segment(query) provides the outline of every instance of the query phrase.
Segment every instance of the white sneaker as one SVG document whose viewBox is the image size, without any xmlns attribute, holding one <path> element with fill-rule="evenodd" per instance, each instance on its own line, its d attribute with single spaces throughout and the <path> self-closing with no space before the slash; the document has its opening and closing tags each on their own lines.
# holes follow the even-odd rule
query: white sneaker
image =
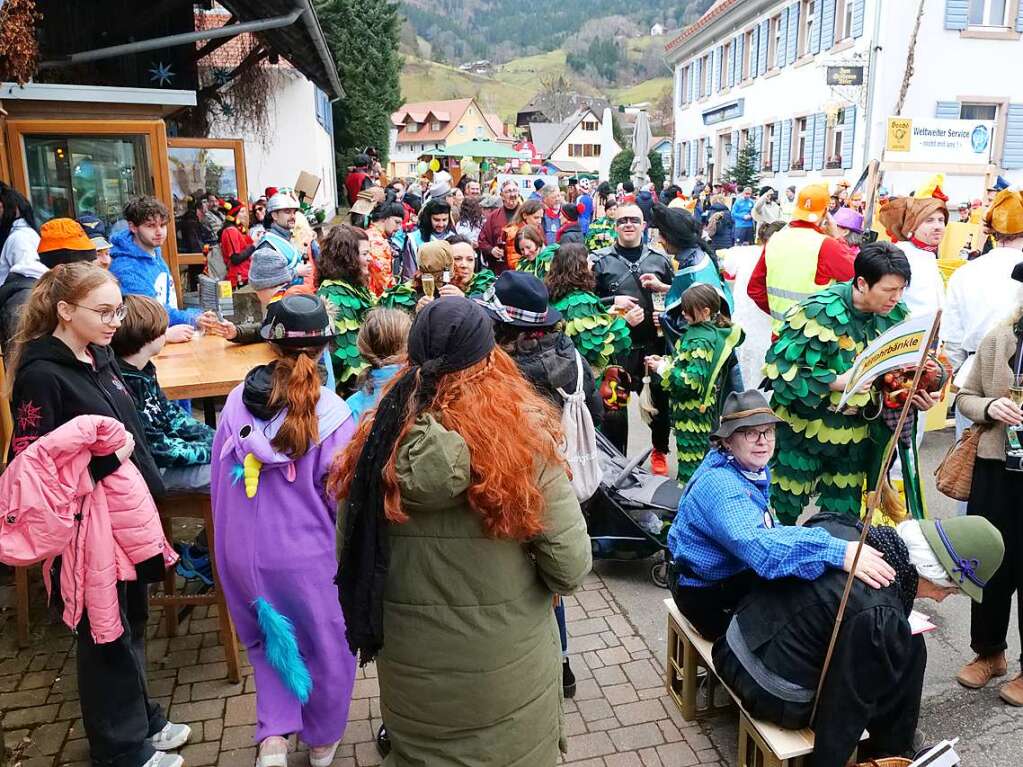
<svg viewBox="0 0 1023 767">
<path fill-rule="evenodd" d="M 160 751 L 169 751 L 177 749 L 184 745 L 189 739 L 191 732 L 191 728 L 187 725 L 168 722 L 160 731 L 149 739 L 154 748 Z"/>
<path fill-rule="evenodd" d="M 340 743 L 340 740 L 330 745 L 317 747 L 310 747 L 309 752 L 309 760 L 311 767 L 328 767 L 333 762 L 335 754 Z"/>
<path fill-rule="evenodd" d="M 256 767 L 287 767 L 287 756 L 289 749 L 288 741 L 284 737 L 278 736 L 271 736 L 262 740 L 259 746 Z"/>
<path fill-rule="evenodd" d="M 156 751 L 153 755 L 142 767 L 184 767 L 184 760 L 179 754 L 171 754 L 160 751 Z"/>
</svg>

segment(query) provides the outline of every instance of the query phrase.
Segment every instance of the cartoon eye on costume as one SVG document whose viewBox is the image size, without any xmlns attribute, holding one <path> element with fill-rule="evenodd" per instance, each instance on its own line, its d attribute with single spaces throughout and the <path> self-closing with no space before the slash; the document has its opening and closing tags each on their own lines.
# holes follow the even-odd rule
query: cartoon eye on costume
<svg viewBox="0 0 1023 767">
<path fill-rule="evenodd" d="M 239 435 L 242 439 L 246 439 L 252 432 L 252 427 L 250 424 L 246 424 L 239 430 Z"/>
</svg>

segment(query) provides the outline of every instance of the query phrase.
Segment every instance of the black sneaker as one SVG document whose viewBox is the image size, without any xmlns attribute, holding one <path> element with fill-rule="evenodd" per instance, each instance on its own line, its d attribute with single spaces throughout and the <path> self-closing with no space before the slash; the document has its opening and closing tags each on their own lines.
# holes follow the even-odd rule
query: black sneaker
<svg viewBox="0 0 1023 767">
<path fill-rule="evenodd" d="M 576 692 L 576 679 L 574 674 L 571 669 L 569 661 L 567 658 L 563 662 L 563 698 L 568 699 L 573 698 Z"/>
<path fill-rule="evenodd" d="M 377 749 L 382 758 L 386 758 L 389 754 L 391 750 L 391 743 L 386 729 L 384 725 L 381 725 L 377 732 L 376 741 Z"/>
</svg>

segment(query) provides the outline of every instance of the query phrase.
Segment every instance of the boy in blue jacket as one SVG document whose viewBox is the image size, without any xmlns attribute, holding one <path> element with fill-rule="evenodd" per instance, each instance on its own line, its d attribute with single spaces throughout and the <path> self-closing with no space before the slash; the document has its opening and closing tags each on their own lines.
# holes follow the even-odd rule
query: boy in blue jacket
<svg viewBox="0 0 1023 767">
<path fill-rule="evenodd" d="M 733 204 L 731 212 L 734 224 L 735 245 L 749 245 L 753 244 L 754 223 L 752 213 L 755 202 L 752 197 L 752 189 L 747 186 Z"/>
<path fill-rule="evenodd" d="M 165 205 L 153 196 L 144 196 L 133 199 L 126 206 L 123 213 L 129 228 L 118 232 L 111 237 L 112 245 L 110 271 L 119 280 L 123 295 L 135 294 L 152 298 L 164 307 L 171 323 L 167 333 L 167 343 L 190 341 L 196 327 L 215 334 L 224 335 L 226 330 L 213 312 L 200 313 L 197 309 L 178 309 L 173 276 L 162 256 L 160 249 L 166 239 L 169 214 Z"/>
</svg>

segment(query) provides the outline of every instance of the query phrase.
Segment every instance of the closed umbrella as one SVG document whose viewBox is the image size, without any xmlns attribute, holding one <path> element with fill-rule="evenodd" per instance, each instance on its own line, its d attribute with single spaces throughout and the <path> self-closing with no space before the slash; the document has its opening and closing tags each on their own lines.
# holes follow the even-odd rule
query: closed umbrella
<svg viewBox="0 0 1023 767">
<path fill-rule="evenodd" d="M 634 183 L 637 188 L 648 181 L 648 173 L 650 165 L 648 156 L 652 142 L 652 134 L 648 116 L 645 111 L 640 111 L 635 122 L 633 134 L 633 144 L 634 158 L 630 170 Z"/>
</svg>

